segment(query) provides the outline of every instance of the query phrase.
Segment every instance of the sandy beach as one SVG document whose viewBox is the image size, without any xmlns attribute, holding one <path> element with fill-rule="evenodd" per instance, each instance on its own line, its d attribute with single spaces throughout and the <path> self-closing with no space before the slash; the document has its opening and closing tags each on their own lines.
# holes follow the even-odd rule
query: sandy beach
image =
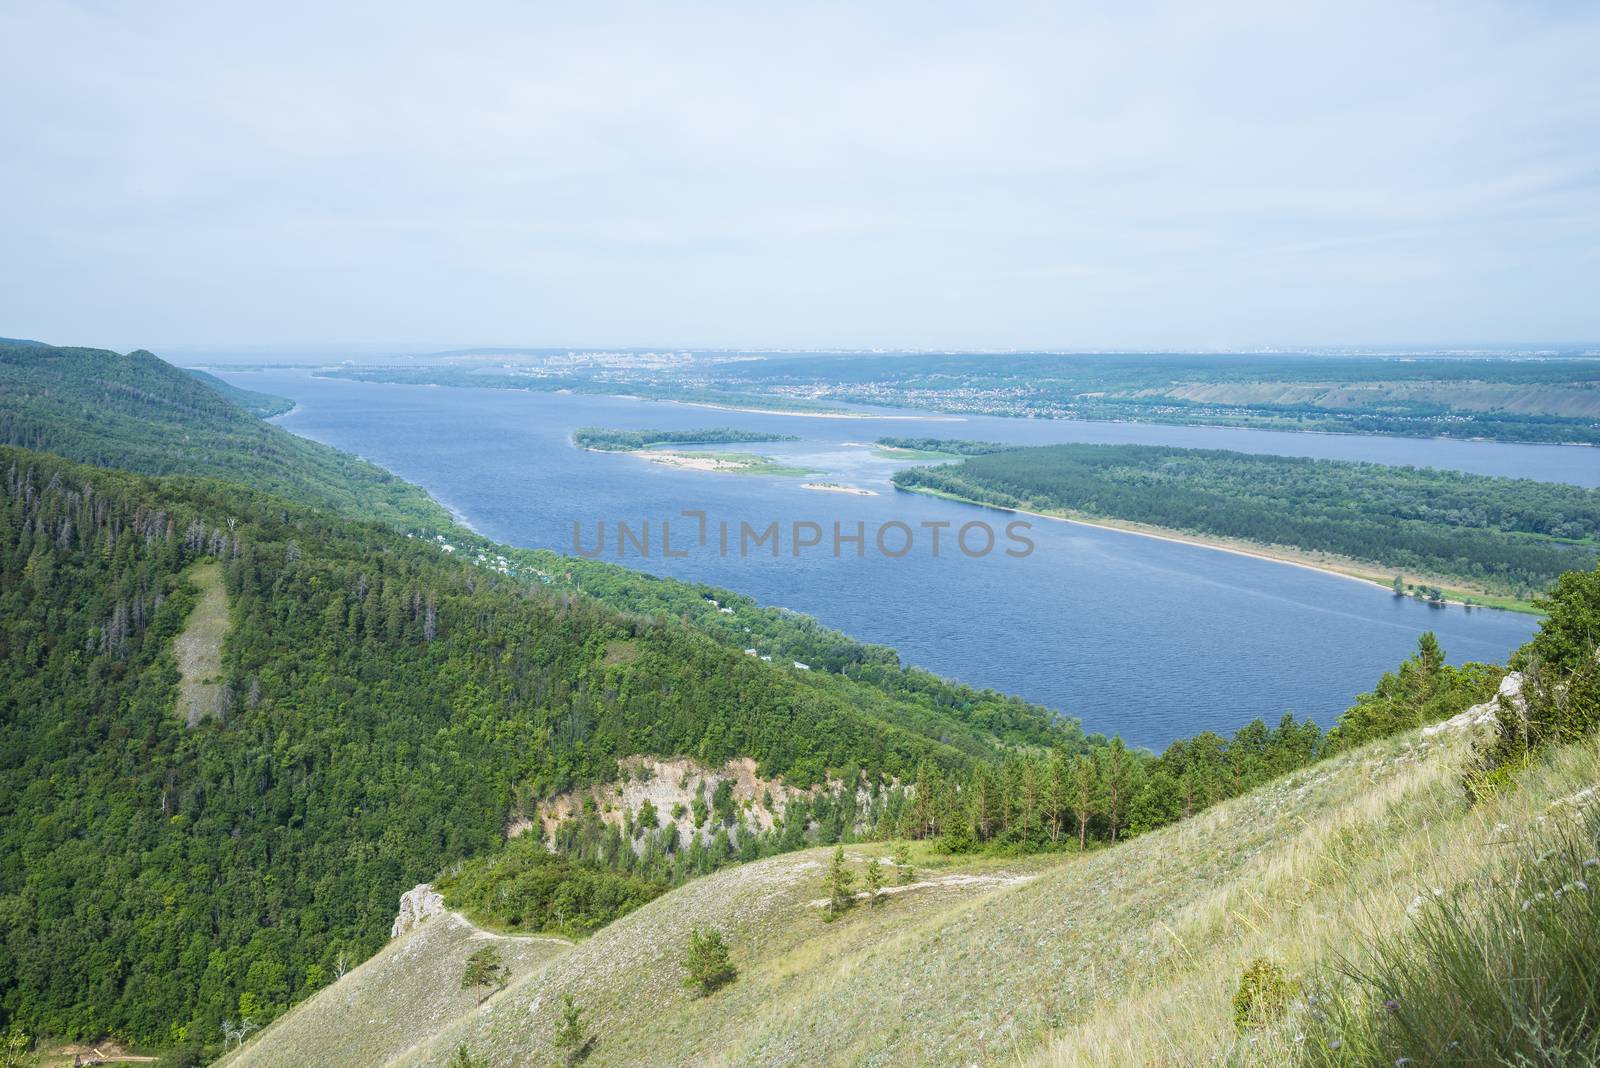
<svg viewBox="0 0 1600 1068">
<path fill-rule="evenodd" d="M 1391 580 L 1386 580 L 1375 571 L 1376 566 L 1352 560 L 1315 557 L 1292 549 L 1281 549 L 1228 539 L 1202 537 L 1162 528 L 1120 520 L 1051 513 L 994 505 L 948 494 L 932 493 L 964 503 L 1054 521 L 1105 529 L 1308 569 L 1392 592 Z M 1448 603 L 1462 603 L 1463 596 L 1472 596 L 1476 599 L 1494 598 L 1498 595 L 1476 590 L 1463 593 L 1446 585 L 1449 580 L 1400 572 L 1406 582 L 1440 587 L 1446 590 Z M 1521 611 L 1532 611 L 1528 608 L 1479 603 L 1476 607 Z M 913 488 L 907 492 L 928 492 Z"/>
<path fill-rule="evenodd" d="M 804 483 L 801 488 L 814 491 L 839 493 L 863 496 L 877 496 L 877 492 L 859 487 L 829 483 Z"/>
</svg>

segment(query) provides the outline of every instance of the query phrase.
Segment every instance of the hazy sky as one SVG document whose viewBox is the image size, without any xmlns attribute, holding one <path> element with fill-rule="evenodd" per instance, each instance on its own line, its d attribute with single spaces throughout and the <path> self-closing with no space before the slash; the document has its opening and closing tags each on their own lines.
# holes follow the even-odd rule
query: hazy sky
<svg viewBox="0 0 1600 1068">
<path fill-rule="evenodd" d="M 186 343 L 320 342 L 963 347 L 1194 346 L 1600 340 L 1600 4 L 1520 2 L 958 4 L 260 4 L 0 2 L 0 334 L 124 348 Z"/>
</svg>

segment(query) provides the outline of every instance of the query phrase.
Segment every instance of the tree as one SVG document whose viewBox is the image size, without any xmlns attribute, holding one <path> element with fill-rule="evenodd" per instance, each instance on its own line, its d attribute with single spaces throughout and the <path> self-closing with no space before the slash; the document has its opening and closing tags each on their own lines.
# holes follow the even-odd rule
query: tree
<svg viewBox="0 0 1600 1068">
<path fill-rule="evenodd" d="M 564 994 L 560 1013 L 554 1037 L 554 1046 L 563 1052 L 566 1063 L 570 1065 L 578 1063 L 587 1056 L 593 1045 L 594 1040 L 589 1034 L 583 1020 L 583 1010 L 570 994 Z"/>
<path fill-rule="evenodd" d="M 38 1062 L 29 1050 L 32 1043 L 31 1037 L 17 1021 L 13 1020 L 8 1031 L 0 1039 L 0 1068 L 31 1068 Z"/>
<path fill-rule="evenodd" d="M 1045 809 L 1048 820 L 1050 840 L 1053 844 L 1059 842 L 1064 814 L 1070 802 L 1070 762 L 1063 748 L 1057 747 L 1051 753 L 1048 762 L 1045 789 Z"/>
<path fill-rule="evenodd" d="M 842 914 L 854 901 L 852 890 L 855 876 L 847 865 L 843 845 L 838 845 L 834 853 L 827 878 L 828 900 L 828 919 L 833 919 Z"/>
<path fill-rule="evenodd" d="M 879 897 L 883 887 L 883 877 L 880 862 L 875 857 L 869 861 L 866 870 L 866 886 L 869 896 L 869 900 L 874 904 L 878 903 Z"/>
<path fill-rule="evenodd" d="M 472 988 L 478 1003 L 481 1004 L 483 999 L 479 992 L 482 987 L 487 986 L 497 989 L 506 976 L 506 968 L 497 948 L 492 945 L 487 945 L 472 953 L 467 960 L 461 981 L 461 989 Z"/>
<path fill-rule="evenodd" d="M 901 885 L 908 885 L 915 881 L 915 869 L 911 862 L 909 846 L 905 843 L 901 843 L 896 846 L 893 856 L 894 862 L 898 870 L 898 880 Z"/>
<path fill-rule="evenodd" d="M 1101 789 L 1098 763 L 1089 754 L 1077 757 L 1073 773 L 1071 807 L 1078 824 L 1078 834 L 1081 850 L 1086 848 L 1088 824 L 1099 804 Z"/>
<path fill-rule="evenodd" d="M 1104 814 L 1108 823 L 1110 841 L 1116 842 L 1127 820 L 1126 810 L 1136 786 L 1137 765 L 1134 757 L 1120 737 L 1115 737 L 1109 746 L 1099 753 L 1102 764 L 1101 779 L 1103 784 L 1105 803 Z"/>
<path fill-rule="evenodd" d="M 736 978 L 737 970 L 730 961 L 729 948 L 721 931 L 713 928 L 691 930 L 686 954 L 684 986 L 697 991 L 702 996 L 707 996 Z"/>
</svg>

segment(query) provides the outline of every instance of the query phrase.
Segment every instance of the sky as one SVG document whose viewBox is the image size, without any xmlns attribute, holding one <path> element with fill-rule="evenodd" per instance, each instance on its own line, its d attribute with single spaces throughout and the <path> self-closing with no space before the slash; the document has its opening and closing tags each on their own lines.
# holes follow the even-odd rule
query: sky
<svg viewBox="0 0 1600 1068">
<path fill-rule="evenodd" d="M 0 1 L 0 335 L 112 347 L 303 344 L 999 349 L 1597 342 L 1600 325 L 1600 4 L 1539 2 L 1067 3 L 545 4 L 57 3 Z"/>
</svg>

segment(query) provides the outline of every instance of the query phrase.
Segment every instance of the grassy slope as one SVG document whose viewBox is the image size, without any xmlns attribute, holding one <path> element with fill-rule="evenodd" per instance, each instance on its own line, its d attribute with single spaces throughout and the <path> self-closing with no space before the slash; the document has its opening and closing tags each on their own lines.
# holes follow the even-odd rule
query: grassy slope
<svg viewBox="0 0 1600 1068">
<path fill-rule="evenodd" d="M 379 1065 L 434 1035 L 476 1006 L 474 991 L 461 989 L 460 980 L 468 956 L 486 944 L 496 945 L 513 983 L 544 966 L 554 956 L 566 950 L 568 944 L 559 939 L 507 937 L 480 930 L 451 913 L 433 918 L 392 942 L 337 983 L 299 1005 L 248 1044 L 215 1063 L 234 1068 L 303 1068 L 308 1065 Z"/>
<path fill-rule="evenodd" d="M 1597 778 L 1600 756 L 1592 742 L 1560 752 L 1524 773 L 1518 790 L 1470 809 L 1459 786 L 1467 736 L 1458 731 L 1383 741 L 1285 778 L 1177 826 L 1087 856 L 946 862 L 918 873 L 929 884 L 826 925 L 811 902 L 821 895 L 827 850 L 792 854 L 719 873 L 673 891 L 579 944 L 392 1063 L 441 1067 L 463 1041 L 497 1067 L 554 1063 L 551 1036 L 562 993 L 576 996 L 597 1039 L 589 1064 L 953 1064 L 1020 1062 L 1039 1065 L 1291 1063 L 1293 1019 L 1243 1045 L 1232 1030 L 1230 1001 L 1243 968 L 1256 956 L 1271 956 L 1299 976 L 1351 949 L 1353 932 L 1395 929 L 1416 895 L 1471 880 L 1499 862 L 1520 836 Z M 682 943 L 694 924 L 715 924 L 728 932 L 740 978 L 707 1000 L 694 999 L 679 986 Z M 265 1032 L 259 1044 L 304 1043 L 291 1019 Z M 857 868 L 887 846 L 852 847 Z M 965 881 L 965 875 L 1001 876 L 998 881 Z"/>
<path fill-rule="evenodd" d="M 221 712 L 221 695 L 223 680 L 222 648 L 230 623 L 221 565 L 213 560 L 190 567 L 187 578 L 199 588 L 201 596 L 185 622 L 182 632 L 174 639 L 173 652 L 180 674 L 176 709 L 188 726 L 194 727 L 203 719 L 217 717 Z"/>
</svg>

